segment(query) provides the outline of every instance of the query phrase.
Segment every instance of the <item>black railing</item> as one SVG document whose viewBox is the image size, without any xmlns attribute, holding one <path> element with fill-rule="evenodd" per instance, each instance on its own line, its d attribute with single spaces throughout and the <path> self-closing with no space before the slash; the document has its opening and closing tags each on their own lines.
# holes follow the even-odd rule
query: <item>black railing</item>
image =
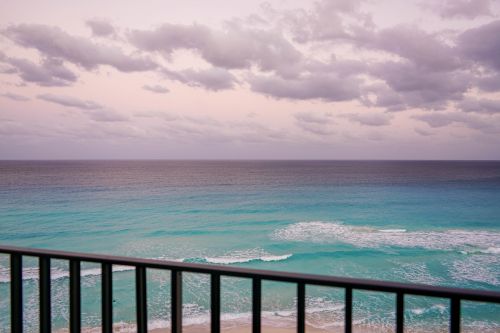
<svg viewBox="0 0 500 333">
<path fill-rule="evenodd" d="M 220 332 L 220 286 L 221 276 L 248 278 L 252 280 L 252 333 L 261 333 L 261 292 L 262 280 L 266 280 L 295 283 L 297 287 L 297 333 L 305 333 L 305 307 L 306 285 L 345 288 L 345 333 L 352 333 L 352 310 L 353 290 L 376 291 L 396 294 L 396 333 L 404 332 L 404 307 L 405 295 L 411 295 L 446 298 L 450 300 L 450 310 L 449 331 L 453 333 L 460 332 L 461 314 L 461 300 L 494 303 L 500 303 L 500 292 L 442 287 L 360 279 L 293 273 L 208 265 L 102 255 L 24 248 L 8 246 L 0 246 L 0 253 L 10 254 L 11 322 L 11 333 L 22 333 L 23 323 L 22 256 L 39 257 L 40 333 L 51 333 L 50 267 L 51 259 L 69 260 L 70 266 L 70 303 L 70 333 L 81 332 L 81 262 L 101 263 L 102 272 L 102 333 L 111 333 L 113 328 L 112 307 L 112 265 L 123 265 L 135 267 L 137 333 L 146 333 L 148 329 L 147 314 L 146 269 L 156 269 L 169 270 L 171 274 L 171 332 L 176 333 L 182 332 L 182 272 L 209 274 L 211 278 L 211 332 Z"/>
</svg>

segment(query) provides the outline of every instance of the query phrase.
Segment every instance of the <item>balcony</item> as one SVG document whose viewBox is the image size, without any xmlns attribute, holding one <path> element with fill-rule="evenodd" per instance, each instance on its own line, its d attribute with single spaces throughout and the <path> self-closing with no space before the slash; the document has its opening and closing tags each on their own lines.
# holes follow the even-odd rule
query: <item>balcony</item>
<svg viewBox="0 0 500 333">
<path fill-rule="evenodd" d="M 182 333 L 182 303 L 182 281 L 183 273 L 195 273 L 208 275 L 210 279 L 210 332 L 221 332 L 221 277 L 233 277 L 250 279 L 252 287 L 252 333 L 261 333 L 262 295 L 262 281 L 273 281 L 293 283 L 296 287 L 297 302 L 296 309 L 296 323 L 297 333 L 304 333 L 306 328 L 306 286 L 316 286 L 342 288 L 345 292 L 344 305 L 344 332 L 351 333 L 353 329 L 353 290 L 362 290 L 395 294 L 395 332 L 400 333 L 405 331 L 404 313 L 405 309 L 405 296 L 410 295 L 417 296 L 447 298 L 450 303 L 449 332 L 456 333 L 460 332 L 461 316 L 461 301 L 468 301 L 500 304 L 500 292 L 442 287 L 360 279 L 249 269 L 208 265 L 101 255 L 23 248 L 8 246 L 0 246 L 0 254 L 10 255 L 10 324 L 12 333 L 21 333 L 23 329 L 23 276 L 22 264 L 24 256 L 39 258 L 39 302 L 40 306 L 39 321 L 40 333 L 52 332 L 51 313 L 51 260 L 69 260 L 69 326 L 72 333 L 81 332 L 81 263 L 96 263 L 101 265 L 101 297 L 102 333 L 111 333 L 113 329 L 112 265 L 123 265 L 135 267 L 135 279 L 136 323 L 138 333 L 148 333 L 147 280 L 146 270 L 151 269 L 165 270 L 171 273 L 171 333 Z"/>
</svg>

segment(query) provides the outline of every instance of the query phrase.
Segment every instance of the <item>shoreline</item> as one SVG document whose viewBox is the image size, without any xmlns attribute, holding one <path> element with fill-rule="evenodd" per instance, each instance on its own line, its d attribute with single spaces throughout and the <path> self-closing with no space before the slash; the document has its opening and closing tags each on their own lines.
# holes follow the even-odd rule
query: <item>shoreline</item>
<svg viewBox="0 0 500 333">
<path fill-rule="evenodd" d="M 372 324 L 368 325 L 364 324 L 353 324 L 352 331 L 358 333 L 391 333 L 395 331 L 395 325 L 388 326 Z M 248 323 L 241 323 L 221 322 L 221 332 L 228 333 L 252 333 L 252 326 Z M 297 331 L 295 326 L 291 326 L 281 327 L 277 325 L 262 324 L 261 331 L 267 333 L 294 333 Z M 448 326 L 444 326 L 432 328 L 428 327 L 405 327 L 405 332 L 418 333 L 443 333 L 448 332 Z M 344 326 L 340 325 L 335 327 L 321 328 L 316 327 L 306 324 L 306 333 L 344 333 Z M 205 323 L 203 324 L 195 324 L 183 325 L 182 333 L 210 333 L 210 325 Z M 127 323 L 119 323 L 113 325 L 113 332 L 120 333 L 136 333 L 136 328 L 135 324 Z M 485 329 L 480 327 L 474 328 L 462 327 L 461 332 L 473 333 L 475 332 L 490 333 L 498 333 L 500 330 L 495 328 Z M 171 333 L 170 325 L 165 327 L 148 329 L 148 333 Z M 82 327 L 81 333 L 101 333 L 101 327 Z M 57 329 L 54 333 L 69 333 L 69 329 Z"/>
</svg>

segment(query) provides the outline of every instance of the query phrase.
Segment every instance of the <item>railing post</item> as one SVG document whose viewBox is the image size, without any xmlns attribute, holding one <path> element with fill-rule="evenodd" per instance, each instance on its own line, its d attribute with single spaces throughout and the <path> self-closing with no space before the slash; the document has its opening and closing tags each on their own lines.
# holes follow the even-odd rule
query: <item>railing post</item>
<svg viewBox="0 0 500 333">
<path fill-rule="evenodd" d="M 220 333 L 220 313 L 221 315 L 220 302 L 221 298 L 220 291 L 220 275 L 217 273 L 212 273 L 211 276 L 211 333 Z"/>
<path fill-rule="evenodd" d="M 40 315 L 40 333 L 51 333 L 51 289 L 50 262 L 50 258 L 46 256 L 40 256 L 39 259 L 39 293 L 40 301 L 39 299 Z"/>
<path fill-rule="evenodd" d="M 347 287 L 346 289 L 345 287 L 345 316 L 344 321 L 345 333 L 352 333 L 352 289 L 351 287 Z"/>
<path fill-rule="evenodd" d="M 452 299 L 451 297 L 450 322 L 450 332 L 453 333 L 460 333 L 461 310 L 461 302 L 459 298 L 457 297 L 453 297 Z"/>
<path fill-rule="evenodd" d="M 297 333 L 304 333 L 305 331 L 305 284 L 300 282 L 297 285 Z"/>
<path fill-rule="evenodd" d="M 81 286 L 80 261 L 74 260 L 70 260 L 70 279 L 69 283 L 70 291 L 70 333 L 79 333 L 81 330 Z"/>
<path fill-rule="evenodd" d="M 182 271 L 172 270 L 171 273 L 171 333 L 182 333 Z"/>
<path fill-rule="evenodd" d="M 260 333 L 261 331 L 261 279 L 254 277 L 252 280 L 252 333 Z"/>
<path fill-rule="evenodd" d="M 102 333 L 112 333 L 113 328 L 112 289 L 112 265 L 108 263 L 102 263 L 102 283 L 101 290 L 102 294 L 101 303 L 102 308 L 101 312 L 102 318 Z"/>
<path fill-rule="evenodd" d="M 396 333 L 403 333 L 404 331 L 404 294 L 400 292 L 399 291 L 396 295 Z"/>
<path fill-rule="evenodd" d="M 146 272 L 146 268 L 142 266 L 136 266 L 136 304 L 137 326 L 137 333 L 147 333 L 148 318 L 147 315 L 147 295 L 146 278 L 147 280 Z"/>
<path fill-rule="evenodd" d="M 22 256 L 19 254 L 10 254 L 10 276 L 11 282 L 10 286 L 11 308 L 11 333 L 22 333 L 23 329 L 23 303 L 22 280 Z"/>
</svg>

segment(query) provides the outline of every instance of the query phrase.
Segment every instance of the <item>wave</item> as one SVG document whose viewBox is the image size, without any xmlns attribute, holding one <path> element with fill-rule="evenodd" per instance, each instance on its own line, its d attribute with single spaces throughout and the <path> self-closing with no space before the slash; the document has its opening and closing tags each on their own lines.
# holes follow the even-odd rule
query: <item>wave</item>
<svg viewBox="0 0 500 333">
<path fill-rule="evenodd" d="M 486 254 L 498 254 L 500 250 L 500 233 L 492 231 L 453 230 L 433 231 L 408 231 L 404 229 L 378 229 L 368 226 L 359 226 L 347 225 L 340 222 L 333 222 L 313 221 L 295 223 L 274 231 L 271 237 L 276 240 L 321 243 L 343 243 L 364 248 L 375 248 L 387 246 L 410 248 L 423 248 L 433 250 L 465 250 L 474 248 Z"/>
<path fill-rule="evenodd" d="M 153 258 L 159 260 L 181 262 L 188 262 L 207 263 L 227 265 L 241 263 L 246 263 L 259 261 L 264 262 L 273 262 L 286 260 L 292 256 L 292 254 L 276 255 L 270 254 L 261 249 L 249 249 L 251 250 L 234 251 L 228 254 L 222 256 L 206 257 L 177 258 L 161 257 Z M 23 270 L 23 280 L 39 280 L 39 267 L 25 267 Z M 56 267 L 51 267 L 51 280 L 56 280 L 64 278 L 69 278 L 69 271 Z M 85 269 L 81 270 L 81 277 L 97 276 L 101 276 L 101 268 L 97 267 L 95 268 Z M 6 268 L 0 266 L 0 283 L 10 283 L 10 269 Z M 136 268 L 133 266 L 112 265 L 112 272 L 122 272 L 131 271 Z"/>
<path fill-rule="evenodd" d="M 22 269 L 22 276 L 23 280 L 39 280 L 39 267 L 27 267 Z M 69 271 L 56 267 L 51 269 L 51 280 L 56 280 L 65 278 L 69 278 Z M 81 277 L 97 276 L 101 276 L 101 268 L 93 268 L 81 270 Z M 0 268 L 0 283 L 10 283 L 10 269 L 6 268 Z M 130 271 L 135 269 L 135 267 L 129 266 L 113 265 L 112 270 L 114 272 L 119 272 Z"/>
<path fill-rule="evenodd" d="M 220 264 L 246 263 L 256 261 L 270 262 L 277 261 L 282 261 L 290 258 L 293 254 L 287 254 L 283 255 L 266 255 L 258 257 L 246 257 L 248 258 L 242 257 L 220 257 L 204 258 L 205 261 L 209 263 Z"/>
</svg>

